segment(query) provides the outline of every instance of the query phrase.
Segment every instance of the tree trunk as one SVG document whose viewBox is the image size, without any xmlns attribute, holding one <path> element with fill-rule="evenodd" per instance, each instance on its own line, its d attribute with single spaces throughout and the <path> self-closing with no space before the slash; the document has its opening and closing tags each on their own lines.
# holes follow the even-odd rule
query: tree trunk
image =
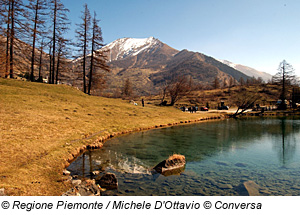
<svg viewBox="0 0 300 215">
<path fill-rule="evenodd" d="M 90 72 L 89 81 L 88 90 L 88 94 L 91 95 L 90 93 L 91 89 L 92 81 L 93 65 L 94 61 L 94 50 L 95 34 L 95 26 L 93 26 L 93 30 L 92 43 L 91 59 L 90 66 Z"/>
<path fill-rule="evenodd" d="M 87 38 L 87 23 L 86 23 L 85 24 L 84 40 L 84 49 L 83 64 L 83 89 L 85 94 L 86 92 L 86 73 L 85 68 L 86 70 L 85 66 L 86 68 L 86 54 Z M 86 22 L 86 19 L 85 21 Z"/>
<path fill-rule="evenodd" d="M 51 50 L 51 46 L 50 44 L 49 55 L 49 71 L 48 84 L 51 84 L 52 78 L 52 57 L 51 53 L 52 49 Z"/>
<path fill-rule="evenodd" d="M 53 39 L 52 43 L 53 41 L 52 49 L 53 47 L 52 54 L 52 78 L 51 83 L 54 84 L 54 80 L 55 64 L 55 53 L 56 49 L 55 51 L 56 37 L 56 24 L 57 8 L 57 0 L 55 0 L 54 10 L 53 27 Z"/>
<path fill-rule="evenodd" d="M 58 84 L 58 80 L 59 68 L 60 62 L 60 58 L 58 55 L 57 63 L 56 76 L 55 80 L 55 84 Z"/>
<path fill-rule="evenodd" d="M 9 7 L 7 17 L 7 29 L 6 34 L 7 32 L 6 39 L 6 63 L 5 74 L 5 78 L 7 78 L 9 74 L 9 64 L 10 66 L 9 57 L 9 53 L 10 45 L 9 47 L 10 43 L 9 45 L 10 37 L 10 23 L 11 7 L 11 3 L 9 0 Z"/>
<path fill-rule="evenodd" d="M 41 73 L 42 69 L 42 62 L 43 48 L 43 40 L 42 42 L 40 52 L 39 67 L 39 77 L 38 79 L 41 83 L 42 81 Z"/>
<path fill-rule="evenodd" d="M 14 52 L 13 54 L 14 48 L 14 29 L 15 31 L 14 26 L 14 14 L 15 16 L 14 11 L 15 1 L 13 0 L 11 2 L 11 25 L 10 42 L 10 78 L 13 78 L 14 76 L 14 67 L 13 69 L 14 65 L 13 61 L 14 59 Z"/>
<path fill-rule="evenodd" d="M 34 66 L 35 52 L 35 48 L 36 34 L 37 28 L 38 14 L 39 0 L 37 0 L 35 14 L 34 26 L 33 33 L 33 38 L 32 51 L 31 68 L 30 80 L 33 82 L 34 80 Z"/>
</svg>

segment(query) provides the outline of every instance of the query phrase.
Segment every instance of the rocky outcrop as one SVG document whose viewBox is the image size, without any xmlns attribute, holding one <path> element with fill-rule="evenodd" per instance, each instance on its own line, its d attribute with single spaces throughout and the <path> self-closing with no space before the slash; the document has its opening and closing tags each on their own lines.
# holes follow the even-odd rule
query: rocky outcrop
<svg viewBox="0 0 300 215">
<path fill-rule="evenodd" d="M 174 154 L 167 159 L 161 162 L 153 168 L 155 171 L 166 176 L 170 175 L 179 174 L 184 171 L 185 165 L 186 163 L 185 156 L 176 154 Z"/>
<path fill-rule="evenodd" d="M 104 188 L 110 190 L 117 189 L 118 187 L 118 183 L 116 175 L 112 173 L 106 173 L 106 174 L 102 176 L 99 180 L 96 180 L 96 183 L 99 184 L 100 184 L 101 188 Z"/>
</svg>

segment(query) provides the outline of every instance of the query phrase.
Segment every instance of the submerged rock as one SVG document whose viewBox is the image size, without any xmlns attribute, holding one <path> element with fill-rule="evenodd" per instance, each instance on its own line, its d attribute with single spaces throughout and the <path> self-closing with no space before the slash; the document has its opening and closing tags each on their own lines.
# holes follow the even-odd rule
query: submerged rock
<svg viewBox="0 0 300 215">
<path fill-rule="evenodd" d="M 247 181 L 243 183 L 243 184 L 249 195 L 250 196 L 260 196 L 260 194 L 259 189 L 260 189 L 259 185 L 258 185 L 253 181 Z"/>
<path fill-rule="evenodd" d="M 117 189 L 118 187 L 118 183 L 116 175 L 112 173 L 106 173 L 106 174 L 102 176 L 99 180 L 95 181 L 103 188 L 110 189 L 110 190 Z"/>
<path fill-rule="evenodd" d="M 218 165 L 225 166 L 229 166 L 229 163 L 222 161 L 217 161 L 216 164 Z"/>
<path fill-rule="evenodd" d="M 226 184 L 218 183 L 217 186 L 221 189 L 233 189 L 233 186 L 230 184 Z"/>
<path fill-rule="evenodd" d="M 236 163 L 235 166 L 240 167 L 247 167 L 247 164 L 243 163 Z"/>
<path fill-rule="evenodd" d="M 174 154 L 167 159 L 161 162 L 153 168 L 156 172 L 160 173 L 166 176 L 173 175 L 177 175 L 183 172 L 186 164 L 185 156 L 176 154 Z"/>
</svg>

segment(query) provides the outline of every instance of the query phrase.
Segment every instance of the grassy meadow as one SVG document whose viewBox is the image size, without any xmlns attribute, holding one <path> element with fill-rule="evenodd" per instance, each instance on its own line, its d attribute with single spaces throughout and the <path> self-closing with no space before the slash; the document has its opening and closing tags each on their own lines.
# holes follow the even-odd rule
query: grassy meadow
<svg viewBox="0 0 300 215">
<path fill-rule="evenodd" d="M 191 114 L 182 112 L 174 107 L 160 107 L 148 104 L 143 108 L 138 100 L 138 107 L 124 100 L 89 96 L 74 88 L 63 85 L 51 85 L 4 79 L 0 79 L 0 188 L 4 188 L 7 195 L 60 195 L 70 187 L 69 183 L 61 182 L 62 174 L 68 156 L 80 147 L 94 141 L 99 137 L 114 133 L 118 133 L 139 128 L 146 128 L 189 120 L 193 120 L 214 115 L 214 113 Z"/>
</svg>

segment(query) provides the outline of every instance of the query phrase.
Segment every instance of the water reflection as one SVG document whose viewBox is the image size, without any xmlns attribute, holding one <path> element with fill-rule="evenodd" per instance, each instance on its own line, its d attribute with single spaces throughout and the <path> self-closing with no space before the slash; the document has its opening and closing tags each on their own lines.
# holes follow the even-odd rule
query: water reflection
<svg viewBox="0 0 300 215">
<path fill-rule="evenodd" d="M 296 137 L 299 132 L 299 125 L 296 124 L 298 123 L 293 123 L 285 118 L 281 118 L 283 119 L 280 119 L 280 131 L 276 134 L 273 136 L 277 136 L 273 138 L 274 142 L 274 149 L 278 151 L 278 158 L 281 162 L 284 168 L 288 164 L 290 160 L 292 160 L 295 155 L 296 151 L 296 145 L 297 147 L 296 141 Z"/>
<path fill-rule="evenodd" d="M 119 137 L 106 142 L 105 147 L 99 150 L 89 151 L 82 155 L 68 168 L 74 174 L 92 178 L 91 172 L 97 170 L 115 172 L 119 178 L 124 180 L 124 187 L 133 187 L 129 193 L 118 191 L 122 195 L 145 195 L 144 192 L 159 195 L 171 194 L 173 190 L 175 195 L 242 195 L 238 190 L 243 180 L 253 180 L 262 187 L 268 187 L 264 191 L 266 195 L 281 195 L 286 194 L 299 195 L 300 190 L 294 189 L 294 184 L 300 184 L 300 174 L 298 170 L 300 166 L 300 152 L 296 140 L 300 138 L 300 118 L 263 119 L 229 120 L 166 128 L 138 133 Z M 185 155 L 187 162 L 185 172 L 179 176 L 162 177 L 158 175 L 152 176 L 150 169 L 173 153 L 177 153 Z M 182 193 L 179 189 L 183 189 L 183 185 L 187 189 Z M 128 185 L 127 180 L 135 182 Z M 158 190 L 153 190 L 153 185 Z M 197 191 L 195 194 L 195 186 Z"/>
</svg>

